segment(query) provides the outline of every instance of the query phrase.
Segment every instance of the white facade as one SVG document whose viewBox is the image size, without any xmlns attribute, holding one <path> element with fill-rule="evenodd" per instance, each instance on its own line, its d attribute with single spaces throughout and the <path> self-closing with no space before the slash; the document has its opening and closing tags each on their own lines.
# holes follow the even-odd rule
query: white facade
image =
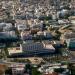
<svg viewBox="0 0 75 75">
<path fill-rule="evenodd" d="M 37 31 L 37 35 L 41 35 L 44 36 L 48 38 L 48 37 L 52 37 L 51 33 L 47 31 L 41 32 L 43 31 L 39 31 L 38 33 Z"/>
<path fill-rule="evenodd" d="M 19 31 L 23 31 L 23 30 L 27 29 L 27 25 L 19 24 L 18 23 L 17 28 Z"/>
<path fill-rule="evenodd" d="M 24 71 L 25 64 L 12 64 L 11 66 L 12 70 L 12 74 L 15 75 L 19 74 L 22 75 L 23 75 Z"/>
<path fill-rule="evenodd" d="M 20 47 L 17 47 L 13 48 L 8 48 L 9 55 L 17 53 L 22 53 L 22 50 L 20 50 Z"/>
<path fill-rule="evenodd" d="M 45 44 L 38 42 L 34 43 L 28 43 L 22 44 L 20 45 L 20 49 L 25 52 L 29 53 L 33 52 L 31 53 L 44 53 L 47 52 L 45 53 L 49 52 L 53 52 L 51 53 L 55 52 L 55 48 L 50 44 Z"/>
<path fill-rule="evenodd" d="M 44 36 L 47 37 L 51 37 L 51 33 L 47 31 L 44 31 Z"/>
</svg>

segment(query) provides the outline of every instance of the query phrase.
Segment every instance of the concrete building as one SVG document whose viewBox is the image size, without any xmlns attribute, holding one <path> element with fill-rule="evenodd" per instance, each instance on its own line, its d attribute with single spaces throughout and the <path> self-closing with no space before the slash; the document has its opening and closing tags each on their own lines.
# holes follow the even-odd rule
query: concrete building
<svg viewBox="0 0 75 75">
<path fill-rule="evenodd" d="M 38 31 L 37 34 L 39 36 L 41 36 L 41 38 L 44 37 L 44 39 L 52 39 L 52 37 L 53 37 L 51 33 L 47 31 Z"/>
<path fill-rule="evenodd" d="M 11 48 L 8 48 L 8 52 L 10 56 L 11 55 L 17 53 L 22 53 L 23 51 L 19 48 L 21 47 L 15 47 Z"/>
<path fill-rule="evenodd" d="M 6 23 L 2 22 L 1 24 L 0 22 L 0 29 L 4 30 L 4 28 L 12 28 L 12 24 L 10 23 Z"/>
<path fill-rule="evenodd" d="M 39 29 L 37 30 L 42 30 L 43 28 L 43 24 L 33 24 L 30 26 L 31 30 L 37 29 L 35 30 Z"/>
<path fill-rule="evenodd" d="M 60 65 L 56 63 L 57 64 L 51 64 L 47 65 L 49 64 L 46 65 L 42 65 L 38 70 L 42 73 L 44 74 L 42 75 L 68 75 L 69 70 L 67 69 L 67 65 Z M 55 69 L 63 69 L 63 71 L 61 72 L 55 72 Z"/>
<path fill-rule="evenodd" d="M 12 75 L 19 75 L 17 74 L 23 75 L 24 74 L 24 70 L 25 64 L 17 63 L 13 63 L 15 64 L 11 64 L 11 66 L 10 66 L 12 70 Z"/>
<path fill-rule="evenodd" d="M 60 39 L 64 41 L 66 41 L 68 39 L 75 38 L 75 33 L 73 32 L 66 32 L 62 35 L 61 35 Z"/>
<path fill-rule="evenodd" d="M 39 51 L 43 50 L 43 44 L 38 42 L 34 43 L 29 43 L 20 45 L 21 50 L 23 50 L 25 52 L 41 52 Z"/>
<path fill-rule="evenodd" d="M 69 19 L 73 26 L 74 24 L 75 26 L 75 16 L 70 16 Z"/>
<path fill-rule="evenodd" d="M 18 31 L 23 31 L 28 29 L 27 25 L 19 24 L 17 26 Z"/>
<path fill-rule="evenodd" d="M 72 51 L 72 50 L 75 51 L 75 38 L 71 38 L 71 39 L 66 40 L 67 46 L 68 49 Z"/>
<path fill-rule="evenodd" d="M 21 48 L 19 50 L 15 50 L 15 49 L 8 50 L 10 55 L 8 56 L 13 58 L 14 56 L 15 58 L 18 57 L 18 58 L 21 57 L 28 57 L 32 56 L 30 57 L 37 56 L 42 56 L 49 55 L 55 52 L 55 48 L 50 44 L 43 43 L 39 42 L 29 42 L 21 44 L 19 48 Z"/>
<path fill-rule="evenodd" d="M 30 32 L 31 31 L 23 31 L 25 32 L 21 32 L 21 38 L 23 41 L 26 40 L 32 40 L 32 36 L 33 37 Z"/>
<path fill-rule="evenodd" d="M 18 40 L 18 38 L 16 34 L 15 35 L 15 31 L 9 31 L 5 32 L 0 32 L 0 41 L 1 43 L 14 42 Z"/>
</svg>

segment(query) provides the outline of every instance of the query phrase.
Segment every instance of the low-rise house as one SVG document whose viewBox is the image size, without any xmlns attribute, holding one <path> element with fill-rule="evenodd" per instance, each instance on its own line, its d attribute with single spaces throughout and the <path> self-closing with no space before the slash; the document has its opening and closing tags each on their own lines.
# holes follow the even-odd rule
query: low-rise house
<svg viewBox="0 0 75 75">
<path fill-rule="evenodd" d="M 52 38 L 52 34 L 48 31 L 44 31 L 44 36 L 47 38 Z"/>
<path fill-rule="evenodd" d="M 17 53 L 22 53 L 23 51 L 19 48 L 21 47 L 11 47 L 13 48 L 8 48 L 8 52 L 10 56 L 11 55 Z"/>
<path fill-rule="evenodd" d="M 7 26 L 3 28 L 3 31 L 14 31 L 16 29 L 13 27 L 7 27 Z"/>
<path fill-rule="evenodd" d="M 0 28 L 2 31 L 11 30 L 12 30 L 12 24 L 10 23 L 0 23 Z"/>
<path fill-rule="evenodd" d="M 55 52 L 55 48 L 49 43 L 47 43 L 43 42 L 44 49 L 47 50 L 51 51 L 53 54 Z"/>
<path fill-rule="evenodd" d="M 61 24 L 69 24 L 70 22 L 66 19 L 62 19 L 64 20 L 58 20 L 58 23 Z"/>
<path fill-rule="evenodd" d="M 23 31 L 28 29 L 27 25 L 22 24 L 18 24 L 17 27 L 18 31 Z"/>
<path fill-rule="evenodd" d="M 51 33 L 47 31 L 40 31 L 36 33 L 38 34 L 37 35 L 42 38 L 43 37 L 45 39 L 52 39 L 52 37 L 53 37 Z"/>
<path fill-rule="evenodd" d="M 21 39 L 24 40 L 32 40 L 32 36 L 33 37 L 30 32 L 31 31 L 23 31 L 25 32 L 21 32 Z"/>
<path fill-rule="evenodd" d="M 59 41 L 55 40 L 54 42 L 53 40 L 53 46 L 56 48 L 61 48 L 63 45 L 61 41 Z"/>
<path fill-rule="evenodd" d="M 14 30 L 14 29 L 11 23 L 5 23 L 5 25 L 7 26 L 3 27 L 3 31 L 10 31 Z"/>
<path fill-rule="evenodd" d="M 43 24 L 33 24 L 30 26 L 31 30 L 36 29 L 40 30 L 40 32 L 43 28 Z"/>
<path fill-rule="evenodd" d="M 54 13 L 52 13 L 52 19 L 55 20 L 57 19 L 57 15 L 54 11 Z"/>
<path fill-rule="evenodd" d="M 39 42 L 35 42 L 37 43 L 29 43 L 23 44 L 19 47 L 25 52 L 41 52 L 39 51 L 43 50 L 43 44 Z"/>
<path fill-rule="evenodd" d="M 75 25 L 75 16 L 70 16 L 69 19 L 72 24 Z"/>
<path fill-rule="evenodd" d="M 67 65 L 59 65 L 55 64 L 57 65 L 42 65 L 38 70 L 44 75 L 68 75 L 69 74 L 69 70 L 67 69 Z M 62 71 L 63 72 L 60 71 L 61 69 Z"/>
</svg>

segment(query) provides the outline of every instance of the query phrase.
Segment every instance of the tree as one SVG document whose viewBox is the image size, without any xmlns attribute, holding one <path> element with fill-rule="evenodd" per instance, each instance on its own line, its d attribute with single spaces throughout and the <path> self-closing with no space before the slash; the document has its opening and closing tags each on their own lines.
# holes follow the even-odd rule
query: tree
<svg viewBox="0 0 75 75">
<path fill-rule="evenodd" d="M 37 68 L 33 68 L 32 71 L 32 75 L 42 75 L 38 70 L 37 72 Z"/>
<path fill-rule="evenodd" d="M 10 17 L 10 12 L 6 11 L 7 18 L 9 19 Z"/>
<path fill-rule="evenodd" d="M 75 75 L 75 68 L 72 63 L 68 63 L 68 68 L 70 72 L 70 75 Z"/>
<path fill-rule="evenodd" d="M 9 68 L 5 71 L 5 74 L 9 74 L 12 75 L 12 70 L 13 69 Z"/>
<path fill-rule="evenodd" d="M 25 71 L 23 72 L 30 74 L 28 75 L 32 75 L 32 67 L 29 63 L 25 65 Z"/>
</svg>

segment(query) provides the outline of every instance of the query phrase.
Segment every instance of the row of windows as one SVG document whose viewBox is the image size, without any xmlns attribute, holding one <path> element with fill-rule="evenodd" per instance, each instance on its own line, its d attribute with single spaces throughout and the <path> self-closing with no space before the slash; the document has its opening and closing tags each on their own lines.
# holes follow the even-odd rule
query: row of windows
<svg viewBox="0 0 75 75">
<path fill-rule="evenodd" d="M 25 51 L 26 54 L 33 54 L 31 53 L 35 54 L 40 53 L 52 52 L 53 51 L 47 50 L 38 50 L 40 51 L 36 50 L 34 51 Z"/>
<path fill-rule="evenodd" d="M 26 46 L 25 45 L 24 50 L 42 50 L 43 48 L 43 46 L 41 45 L 33 45 L 35 46 L 29 45 L 31 46 Z"/>
<path fill-rule="evenodd" d="M 23 72 L 24 71 L 20 71 L 19 69 L 19 71 L 15 69 L 12 69 L 12 72 L 17 74 L 18 73 L 22 74 Z"/>
</svg>

